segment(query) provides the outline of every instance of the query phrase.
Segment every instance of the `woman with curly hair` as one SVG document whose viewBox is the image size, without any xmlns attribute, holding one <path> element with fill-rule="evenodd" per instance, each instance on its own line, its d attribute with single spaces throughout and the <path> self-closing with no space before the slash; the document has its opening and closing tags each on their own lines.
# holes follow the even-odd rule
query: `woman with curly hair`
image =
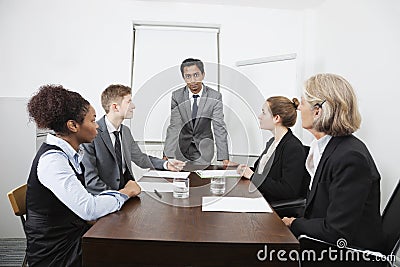
<svg viewBox="0 0 400 267">
<path fill-rule="evenodd" d="M 88 221 L 93 221 L 105 215 L 119 210 L 126 200 L 140 193 L 140 187 L 133 181 L 128 182 L 124 188 L 118 191 L 107 191 L 95 196 L 87 192 L 84 186 L 83 167 L 81 163 L 83 155 L 80 145 L 92 141 L 97 133 L 97 127 L 95 110 L 80 94 L 68 90 L 59 85 L 45 85 L 31 98 L 28 104 L 28 112 L 39 128 L 46 128 L 54 131 L 55 135 L 49 134 L 34 158 L 27 184 L 27 194 L 26 198 L 27 216 L 25 231 L 27 238 L 27 254 L 29 266 L 81 266 L 81 237 L 89 227 Z"/>
</svg>

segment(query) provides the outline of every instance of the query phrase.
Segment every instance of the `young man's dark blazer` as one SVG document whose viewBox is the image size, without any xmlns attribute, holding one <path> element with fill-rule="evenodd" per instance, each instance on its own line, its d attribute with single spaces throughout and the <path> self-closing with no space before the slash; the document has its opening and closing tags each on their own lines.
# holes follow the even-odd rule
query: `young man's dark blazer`
<svg viewBox="0 0 400 267">
<path fill-rule="evenodd" d="M 346 239 L 348 245 L 373 250 L 381 250 L 383 238 L 380 210 L 380 176 L 372 157 L 364 144 L 353 135 L 331 138 L 324 151 L 316 171 L 311 190 L 307 199 L 304 218 L 298 218 L 292 223 L 291 230 L 297 236 L 304 234 L 334 243 L 340 238 Z"/>
<path fill-rule="evenodd" d="M 305 160 L 307 155 L 301 142 L 297 137 L 293 135 L 292 131 L 289 129 L 287 133 L 282 138 L 275 151 L 267 162 L 261 175 L 257 173 L 257 169 L 260 159 L 267 151 L 275 139 L 271 138 L 267 143 L 265 149 L 254 165 L 254 173 L 251 178 L 253 182 L 268 201 L 272 201 L 290 199 L 295 199 L 300 197 L 301 193 L 303 177 L 305 172 Z"/>
<path fill-rule="evenodd" d="M 104 115 L 97 123 L 99 125 L 97 137 L 90 144 L 84 144 L 85 153 L 82 162 L 85 168 L 85 180 L 88 191 L 93 194 L 98 194 L 103 191 L 111 189 L 118 190 L 120 185 L 120 177 L 115 152 L 105 121 Z M 122 146 L 127 169 L 129 170 L 130 175 L 133 175 L 131 164 L 132 161 L 141 168 L 163 169 L 164 160 L 150 156 L 142 152 L 132 135 L 130 129 L 121 123 L 121 130 L 122 134 L 121 145 Z"/>
</svg>

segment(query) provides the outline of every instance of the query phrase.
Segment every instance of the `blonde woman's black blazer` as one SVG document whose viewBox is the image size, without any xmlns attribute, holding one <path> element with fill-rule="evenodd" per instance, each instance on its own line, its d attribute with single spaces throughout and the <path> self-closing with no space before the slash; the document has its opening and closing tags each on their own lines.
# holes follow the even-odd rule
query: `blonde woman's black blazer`
<svg viewBox="0 0 400 267">
<path fill-rule="evenodd" d="M 339 137 L 332 137 L 324 151 L 316 171 L 311 190 L 308 196 L 304 217 L 296 219 L 292 224 L 291 229 L 296 236 L 304 234 L 335 243 L 340 238 L 346 239 L 348 245 L 367 249 L 382 250 L 383 237 L 380 210 L 380 176 L 373 159 L 363 142 L 352 135 Z"/>
</svg>

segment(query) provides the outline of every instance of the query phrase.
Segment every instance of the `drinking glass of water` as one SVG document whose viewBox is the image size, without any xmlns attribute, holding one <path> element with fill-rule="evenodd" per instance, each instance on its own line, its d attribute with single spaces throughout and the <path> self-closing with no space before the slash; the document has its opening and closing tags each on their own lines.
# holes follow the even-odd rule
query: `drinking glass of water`
<svg viewBox="0 0 400 267">
<path fill-rule="evenodd" d="M 174 178 L 173 181 L 173 197 L 176 198 L 188 198 L 189 196 L 189 178 Z"/>
<path fill-rule="evenodd" d="M 211 182 L 210 189 L 211 193 L 215 195 L 221 195 L 225 193 L 226 183 L 226 178 L 224 177 L 213 177 L 212 179 L 211 177 Z"/>
</svg>

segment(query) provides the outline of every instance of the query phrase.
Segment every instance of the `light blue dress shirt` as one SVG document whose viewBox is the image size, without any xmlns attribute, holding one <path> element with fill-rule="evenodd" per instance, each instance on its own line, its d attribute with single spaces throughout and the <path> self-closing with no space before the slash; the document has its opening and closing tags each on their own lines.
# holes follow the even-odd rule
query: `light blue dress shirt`
<svg viewBox="0 0 400 267">
<path fill-rule="evenodd" d="M 46 143 L 50 145 L 54 145 L 60 147 L 63 151 L 55 150 L 49 150 L 41 156 L 38 163 L 37 172 L 39 181 L 47 188 L 63 203 L 72 211 L 77 215 L 84 220 L 89 221 L 95 220 L 103 216 L 113 212 L 118 211 L 129 197 L 126 195 L 117 191 L 111 190 L 104 191 L 98 195 L 94 196 L 88 192 L 78 179 L 75 173 L 70 166 L 68 161 L 70 161 L 77 173 L 82 174 L 80 163 L 83 157 L 83 150 L 81 149 L 77 153 L 69 143 L 62 139 L 48 133 Z"/>
</svg>

